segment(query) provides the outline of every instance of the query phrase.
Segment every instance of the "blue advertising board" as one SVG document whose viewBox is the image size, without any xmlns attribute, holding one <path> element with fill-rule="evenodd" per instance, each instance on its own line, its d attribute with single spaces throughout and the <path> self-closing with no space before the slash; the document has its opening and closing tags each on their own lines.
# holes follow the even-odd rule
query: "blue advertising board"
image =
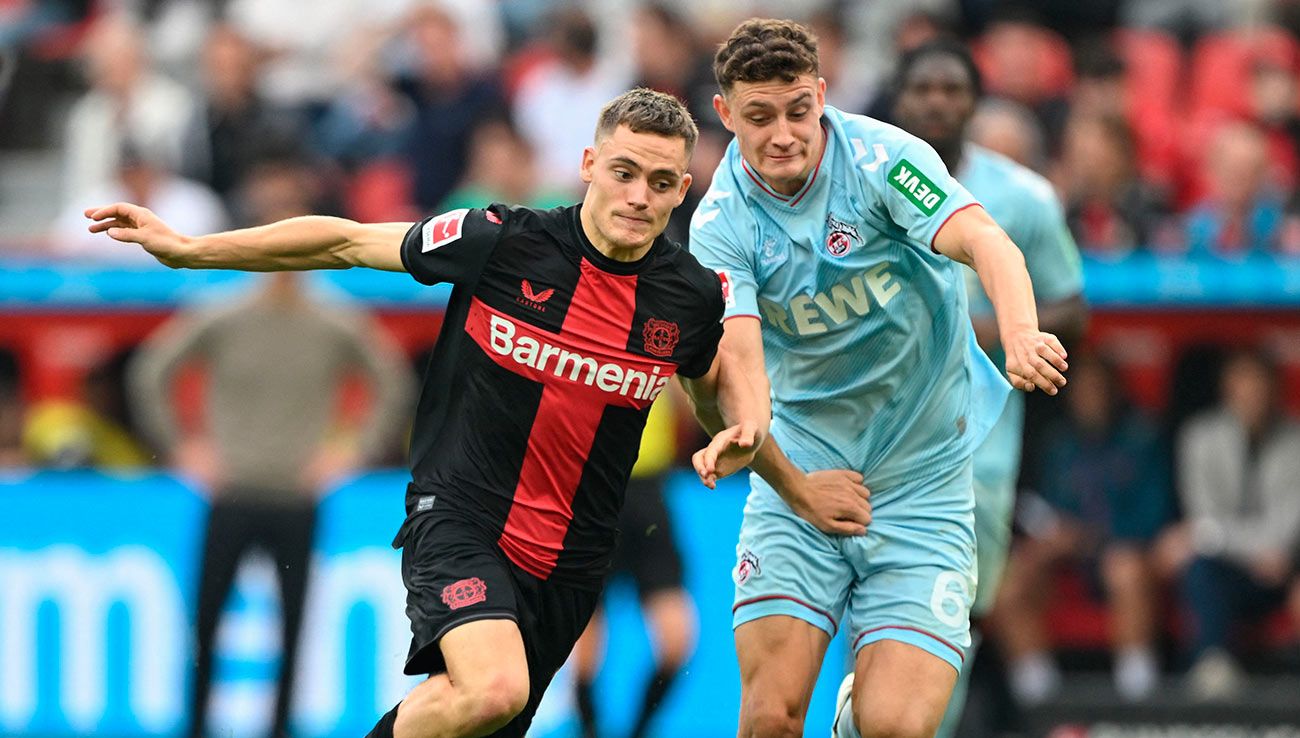
<svg viewBox="0 0 1300 738">
<path fill-rule="evenodd" d="M 90 472 L 0 472 L 0 734 L 15 736 L 157 736 L 178 734 L 186 728 L 193 656 L 191 634 L 206 501 L 183 482 L 163 473 L 112 475 Z M 360 736 L 418 680 L 400 673 L 409 638 L 398 553 L 388 545 L 400 521 L 405 472 L 368 473 L 322 499 L 292 719 L 296 736 Z M 655 736 L 705 737 L 735 734 L 740 686 L 730 626 L 734 550 L 746 486 L 743 479 L 729 479 L 712 493 L 682 473 L 668 487 L 668 501 L 685 559 L 686 583 L 701 616 L 699 645 L 652 729 Z M 218 633 L 212 719 L 218 735 L 237 737 L 263 734 L 269 717 L 280 657 L 274 566 L 255 557 L 242 568 Z M 653 662 L 631 584 L 616 578 L 609 586 L 607 660 L 596 683 L 597 706 L 607 732 L 620 735 L 630 728 Z M 567 674 L 562 671 L 538 715 L 532 734 L 545 738 L 577 735 Z M 835 690 L 847 660 L 838 640 L 831 651 L 808 718 L 809 733 L 822 733 L 830 723 Z"/>
</svg>

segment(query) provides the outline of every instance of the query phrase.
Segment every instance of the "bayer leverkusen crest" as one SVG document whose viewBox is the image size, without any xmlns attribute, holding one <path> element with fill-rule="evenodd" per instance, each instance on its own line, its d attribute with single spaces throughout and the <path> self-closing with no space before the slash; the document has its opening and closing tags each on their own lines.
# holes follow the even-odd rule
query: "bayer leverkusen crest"
<svg viewBox="0 0 1300 738">
<path fill-rule="evenodd" d="M 663 358 L 671 356 L 679 339 L 679 329 L 677 323 L 651 318 L 646 321 L 643 329 L 644 345 L 644 350 L 651 355 Z"/>
</svg>

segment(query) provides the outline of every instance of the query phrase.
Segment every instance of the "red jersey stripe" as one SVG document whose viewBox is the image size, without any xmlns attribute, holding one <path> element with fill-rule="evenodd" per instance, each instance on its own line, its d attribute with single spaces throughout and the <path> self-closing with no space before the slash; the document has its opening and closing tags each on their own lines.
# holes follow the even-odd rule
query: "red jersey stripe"
<svg viewBox="0 0 1300 738">
<path fill-rule="evenodd" d="M 572 503 L 607 404 L 592 396 L 590 388 L 578 382 L 548 382 L 542 394 L 525 453 L 511 508 L 499 544 L 508 557 L 525 571 L 544 579 L 553 571 L 573 517 Z M 610 352 L 624 352 L 635 314 L 637 275 L 615 275 L 600 270 L 584 259 L 580 266 L 580 275 L 558 337 L 565 343 L 606 346 Z"/>
</svg>

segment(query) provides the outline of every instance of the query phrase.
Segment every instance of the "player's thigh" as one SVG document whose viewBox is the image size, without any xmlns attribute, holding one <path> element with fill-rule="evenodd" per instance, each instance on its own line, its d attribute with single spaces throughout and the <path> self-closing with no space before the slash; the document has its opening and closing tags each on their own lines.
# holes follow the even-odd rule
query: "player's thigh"
<svg viewBox="0 0 1300 738">
<path fill-rule="evenodd" d="M 772 488 L 755 475 L 751 477 L 752 489 L 746 503 L 737 550 L 737 562 L 733 574 L 735 593 L 733 609 L 733 629 L 760 618 L 780 615 L 800 619 L 833 637 L 838 628 L 856 574 L 842 550 L 843 537 L 827 535 L 794 513 Z"/>
<path fill-rule="evenodd" d="M 854 652 L 877 641 L 890 640 L 913 645 L 948 663 L 954 673 L 960 670 L 970 641 L 970 612 L 976 585 L 974 520 L 970 504 L 970 466 L 966 464 L 917 481 L 915 490 L 901 490 L 914 498 L 908 505 L 877 513 L 865 538 L 845 541 L 846 555 L 853 559 L 860 574 L 850 594 L 848 623 Z M 925 500 L 954 501 L 927 505 Z"/>
<path fill-rule="evenodd" d="M 940 725 L 958 674 L 948 662 L 917 646 L 893 640 L 880 640 L 862 648 L 856 653 L 853 698 L 854 720 L 864 736 L 898 736 L 904 738 L 931 738 Z"/>
<path fill-rule="evenodd" d="M 783 615 L 774 615 L 746 622 L 735 629 L 735 639 L 741 679 L 742 693 L 741 722 L 743 736 L 747 726 L 759 720 L 786 720 L 801 727 L 830 639 L 825 631 L 801 619 Z"/>
<path fill-rule="evenodd" d="M 439 644 L 446 666 L 446 673 L 456 688 L 483 694 L 527 695 L 530 690 L 528 661 L 522 635 L 516 622 L 508 619 L 486 619 L 472 621 L 456 626 L 443 635 Z"/>
<path fill-rule="evenodd" d="M 493 541 L 471 526 L 453 517 L 424 513 L 409 518 L 399 533 L 397 542 L 402 546 L 402 577 L 408 593 L 406 611 L 413 633 L 405 668 L 406 674 L 436 674 L 450 670 L 444 657 L 441 640 L 456 629 L 478 621 L 507 621 L 517 634 L 524 615 L 510 566 Z"/>
</svg>

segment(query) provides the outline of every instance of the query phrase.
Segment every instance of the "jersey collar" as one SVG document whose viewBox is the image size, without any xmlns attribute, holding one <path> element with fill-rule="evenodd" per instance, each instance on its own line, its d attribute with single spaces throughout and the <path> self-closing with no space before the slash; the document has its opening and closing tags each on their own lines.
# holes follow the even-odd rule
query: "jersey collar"
<svg viewBox="0 0 1300 738">
<path fill-rule="evenodd" d="M 581 203 L 571 206 L 570 221 L 571 233 L 583 256 L 594 265 L 603 271 L 620 275 L 628 275 L 637 273 L 655 258 L 665 249 L 666 238 L 662 233 L 653 241 L 651 246 L 641 258 L 632 262 L 617 261 L 604 255 L 590 241 L 582 227 L 580 219 Z"/>
<path fill-rule="evenodd" d="M 750 168 L 743 155 L 738 154 L 741 166 L 745 174 L 756 188 L 787 207 L 796 207 L 813 187 L 817 181 L 821 167 L 831 146 L 832 136 L 826 121 L 822 119 L 821 126 L 824 137 L 823 150 L 813 171 L 799 191 L 792 195 L 788 196 L 778 193 L 765 183 L 759 175 Z"/>
</svg>

